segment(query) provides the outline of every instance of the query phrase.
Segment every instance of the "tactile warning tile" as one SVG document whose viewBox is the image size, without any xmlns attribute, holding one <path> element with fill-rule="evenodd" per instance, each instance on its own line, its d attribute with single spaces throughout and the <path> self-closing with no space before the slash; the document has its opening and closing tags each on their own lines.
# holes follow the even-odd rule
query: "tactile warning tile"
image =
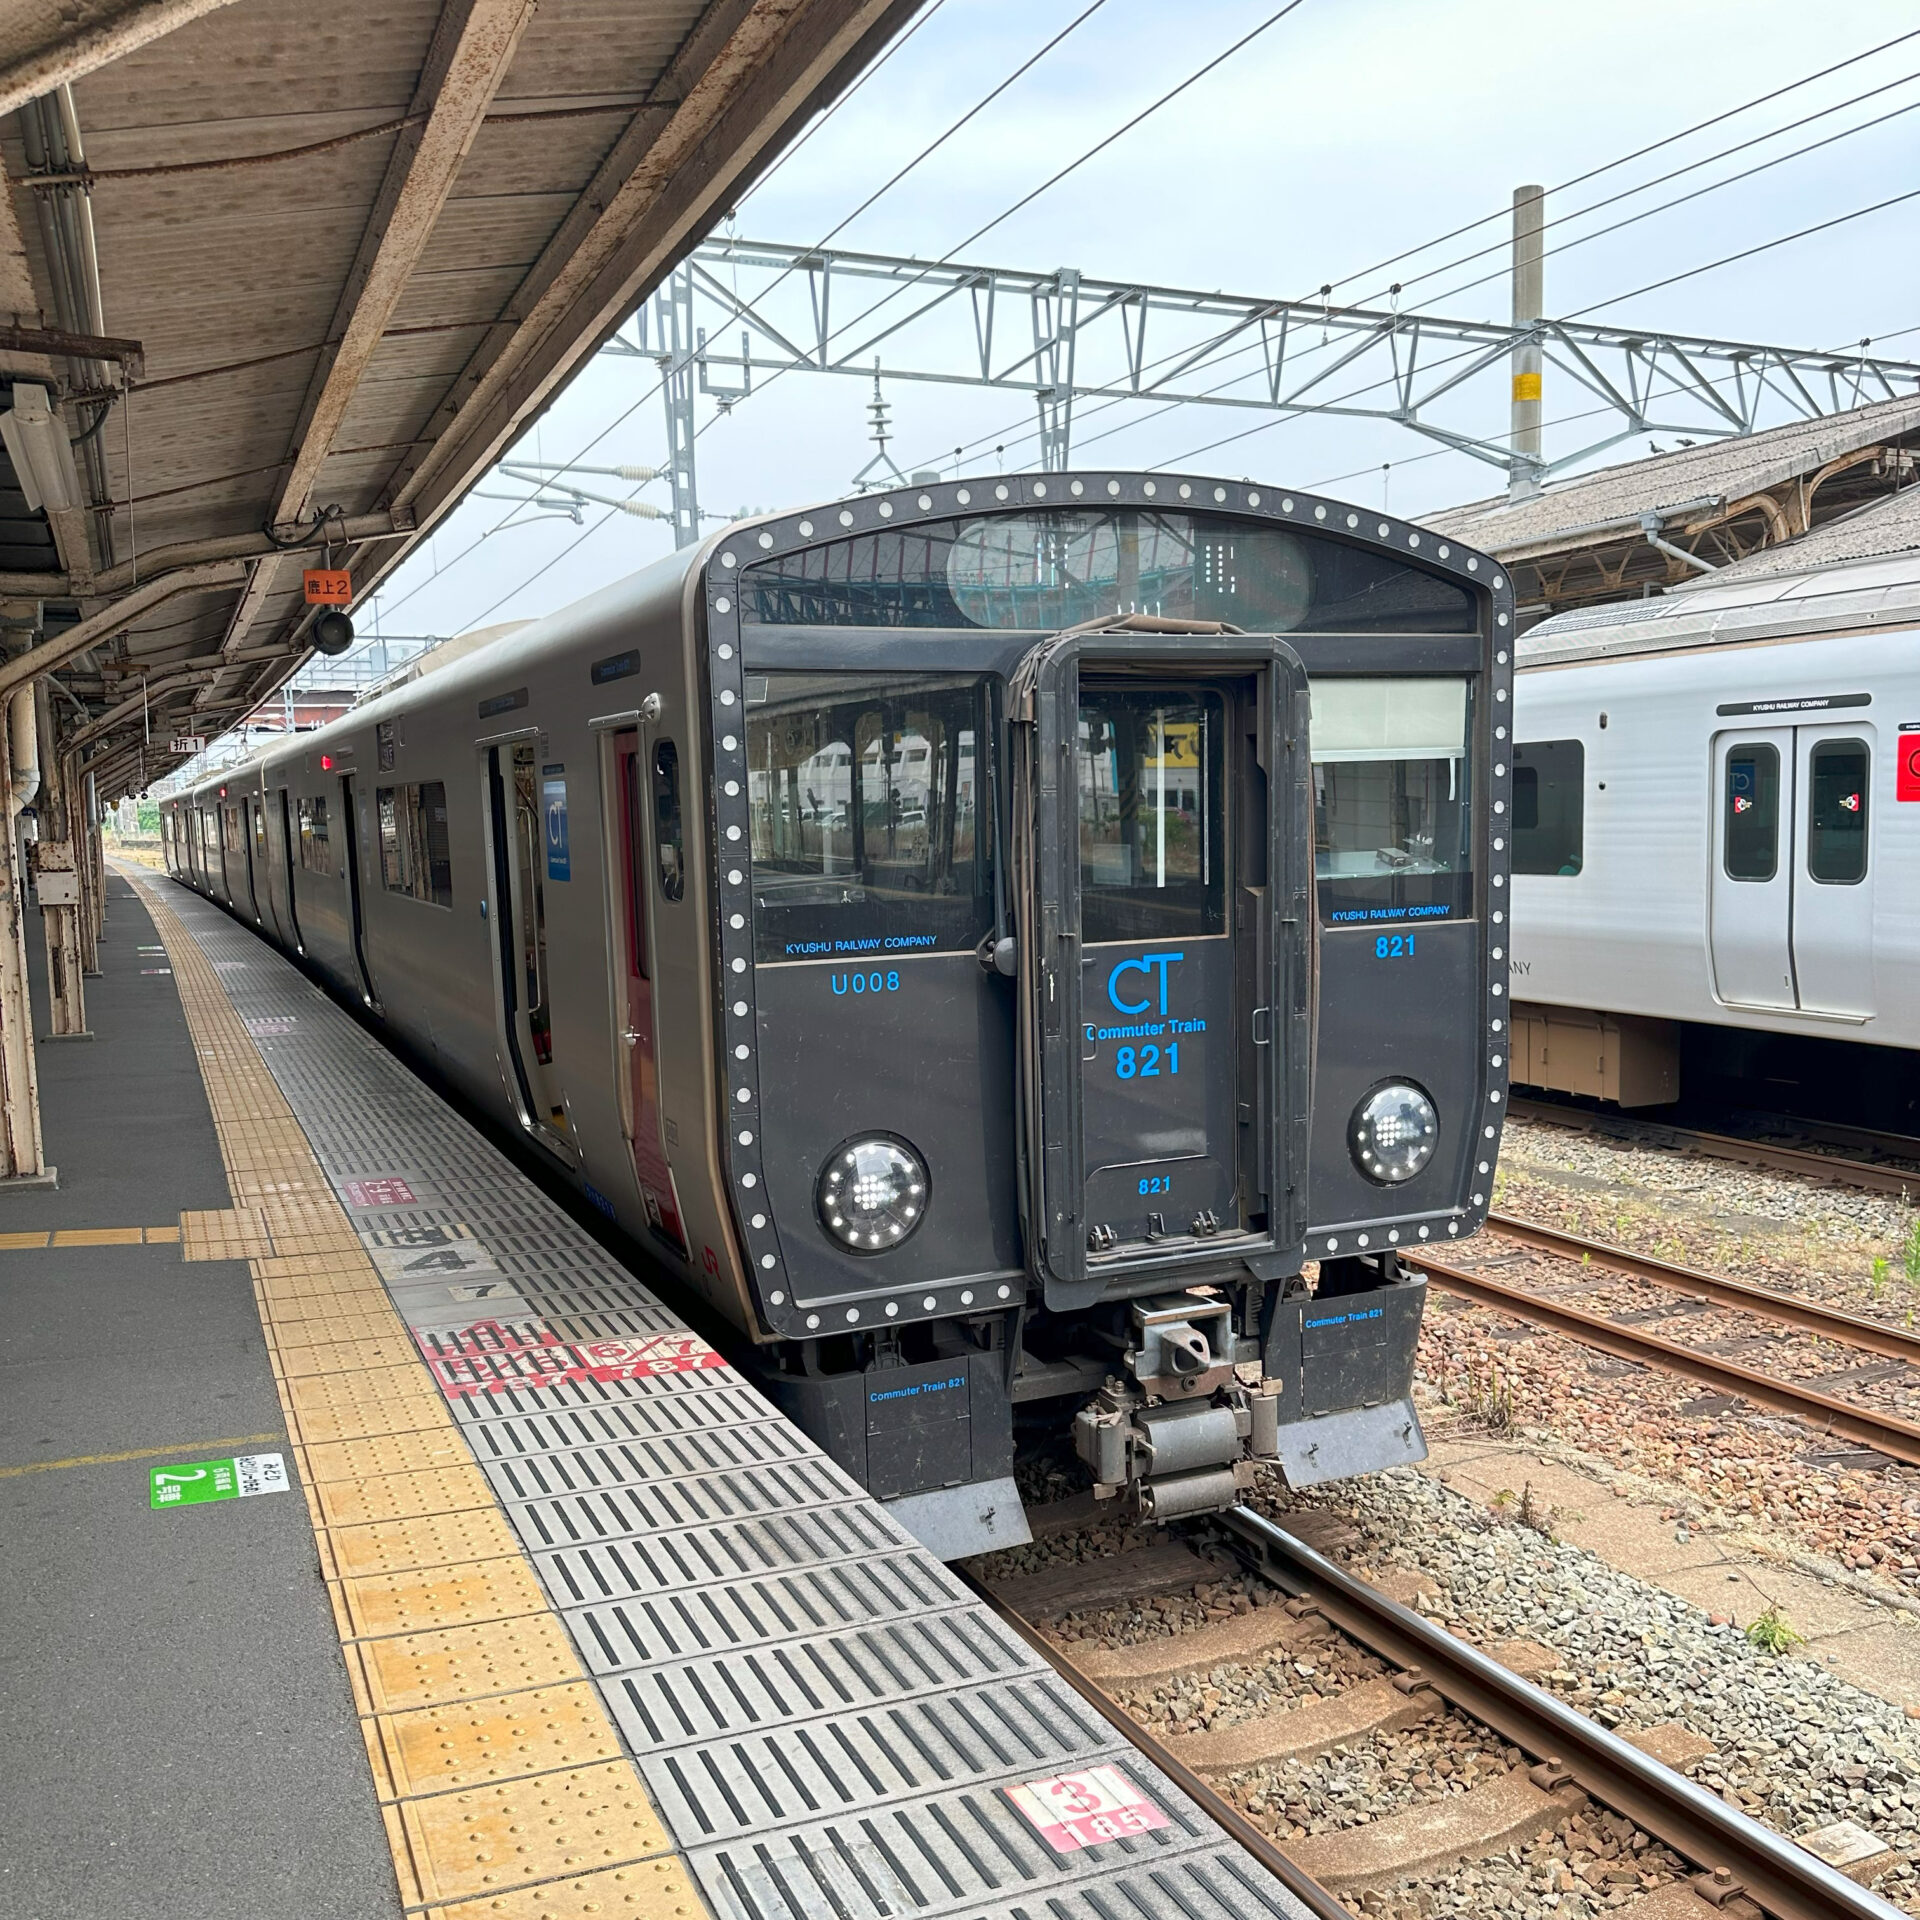
<svg viewBox="0 0 1920 1920">
<path fill-rule="evenodd" d="M 417 1367 L 386 1368 L 346 1374 L 283 1380 L 281 1394 L 302 1440 L 313 1443 L 442 1426 L 445 1419 L 444 1403 L 423 1370 Z"/>
<path fill-rule="evenodd" d="M 210 1261 L 244 1259 L 273 1254 L 274 1248 L 258 1209 L 233 1209 L 218 1211 L 183 1212 L 180 1218 L 182 1257 L 188 1261 Z"/>
<path fill-rule="evenodd" d="M 436 1505 L 420 1509 L 417 1517 L 388 1518 L 369 1524 L 330 1524 L 328 1542 L 337 1574 L 344 1578 L 456 1565 L 520 1553 L 519 1541 L 491 1501 L 484 1505 L 469 1504 L 464 1510 L 447 1511 Z"/>
<path fill-rule="evenodd" d="M 654 1860 L 436 1909 L 432 1920 L 677 1920 L 704 1915 L 706 1911 L 684 1866 L 672 1855 Z"/>
<path fill-rule="evenodd" d="M 350 1651 L 363 1712 L 392 1713 L 556 1685 L 583 1678 L 579 1660 L 563 1627 L 549 1614 L 355 1642 Z"/>
<path fill-rule="evenodd" d="M 413 1631 L 545 1611 L 547 1600 L 526 1562 L 517 1556 L 412 1572 L 341 1579 L 333 1585 L 336 1608 L 342 1615 L 342 1639 Z"/>
<path fill-rule="evenodd" d="M 472 1466 L 472 1453 L 450 1423 L 417 1430 L 305 1443 L 303 1450 L 307 1464 L 307 1477 L 314 1483 L 369 1480 L 388 1476 Z"/>
<path fill-rule="evenodd" d="M 318 1501 L 329 1529 L 351 1529 L 364 1524 L 431 1516 L 440 1522 L 472 1508 L 498 1513 L 493 1492 L 477 1468 L 462 1464 L 372 1476 L 319 1479 L 308 1473 L 303 1479 Z M 316 1448 L 312 1452 L 328 1452 L 334 1449 Z"/>
<path fill-rule="evenodd" d="M 417 1354 L 413 1343 L 401 1332 L 383 1332 L 306 1343 L 297 1338 L 290 1330 L 276 1327 L 276 1343 L 284 1373 L 290 1378 L 389 1367 L 411 1368 Z"/>
<path fill-rule="evenodd" d="M 602 1870 L 665 1853 L 670 1843 L 626 1765 L 611 1763 L 545 1775 L 529 1780 L 477 1788 L 404 1803 L 390 1814 L 402 1827 L 415 1872 L 419 1898 L 428 1902 L 479 1895 L 548 1880 L 559 1875 Z"/>
<path fill-rule="evenodd" d="M 619 1745 L 594 1688 L 582 1682 L 465 1704 L 437 1707 L 363 1721 L 382 1799 L 388 1800 L 532 1775 L 619 1757 Z"/>
</svg>

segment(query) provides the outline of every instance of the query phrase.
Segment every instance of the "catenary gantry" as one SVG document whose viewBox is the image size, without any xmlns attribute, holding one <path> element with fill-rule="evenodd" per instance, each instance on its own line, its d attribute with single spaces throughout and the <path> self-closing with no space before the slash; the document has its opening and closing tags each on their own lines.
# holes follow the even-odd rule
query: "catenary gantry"
<svg viewBox="0 0 1920 1920">
<path fill-rule="evenodd" d="M 305 569 L 349 568 L 356 598 L 392 569 L 549 402 L 570 373 L 908 19 L 920 0 L 367 0 L 319 8 L 272 0 L 95 0 L 77 7 L 12 9 L 0 28 L 0 379 L 11 391 L 0 491 L 0 700 L 10 715 L 0 787 L 35 813 L 58 1033 L 85 1029 L 81 983 L 94 958 L 99 865 L 84 788 L 103 800 L 168 770 L 174 737 L 222 731 L 278 686 L 313 648 Z M 22 893 L 8 858 L 0 936 L 0 1177 L 42 1171 L 24 987 Z"/>
</svg>

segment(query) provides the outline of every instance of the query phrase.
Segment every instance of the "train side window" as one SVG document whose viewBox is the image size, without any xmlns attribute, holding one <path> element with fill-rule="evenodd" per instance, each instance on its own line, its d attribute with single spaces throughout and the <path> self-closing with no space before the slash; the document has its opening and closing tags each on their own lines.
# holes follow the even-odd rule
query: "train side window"
<svg viewBox="0 0 1920 1920">
<path fill-rule="evenodd" d="M 437 906 L 451 908 L 452 897 L 445 788 L 439 781 L 376 789 L 376 799 L 379 822 L 383 887 Z"/>
<path fill-rule="evenodd" d="M 624 854 L 630 874 L 625 889 L 627 900 L 627 942 L 630 974 L 637 979 L 648 978 L 645 930 L 644 873 L 640 856 L 648 841 L 643 802 L 640 754 L 633 752 L 620 755 L 625 817 Z"/>
<path fill-rule="evenodd" d="M 1779 792 L 1779 755 L 1774 745 L 1762 742 L 1731 746 L 1727 751 L 1724 781 L 1724 862 L 1727 875 L 1734 880 L 1770 881 L 1777 871 Z"/>
<path fill-rule="evenodd" d="M 665 738 L 657 743 L 654 755 L 653 790 L 660 891 L 664 900 L 680 902 L 684 894 L 684 853 L 680 771 L 676 744 Z"/>
<path fill-rule="evenodd" d="M 1517 874 L 1577 876 L 1583 868 L 1584 788 L 1584 745 L 1578 739 L 1516 743 L 1514 754 L 1512 805 L 1513 871 Z"/>
<path fill-rule="evenodd" d="M 1810 762 L 1811 808 L 1809 818 L 1807 861 L 1809 876 L 1820 883 L 1844 885 L 1860 883 L 1867 871 L 1870 752 L 1865 742 L 1858 740 L 1820 742 L 1813 747 Z"/>
<path fill-rule="evenodd" d="M 330 842 L 328 804 L 325 795 L 297 800 L 300 864 L 304 869 L 323 876 L 331 876 L 334 870 Z"/>
</svg>

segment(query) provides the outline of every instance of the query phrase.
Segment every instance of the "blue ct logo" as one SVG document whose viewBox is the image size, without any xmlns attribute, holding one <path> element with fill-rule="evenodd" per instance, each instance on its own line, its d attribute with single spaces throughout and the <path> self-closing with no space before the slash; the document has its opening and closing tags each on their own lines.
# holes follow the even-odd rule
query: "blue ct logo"
<svg viewBox="0 0 1920 1920">
<path fill-rule="evenodd" d="M 1169 1014 L 1167 968 L 1183 959 L 1181 951 L 1147 954 L 1120 962 L 1111 971 L 1108 983 L 1109 1000 L 1115 1009 L 1126 1015 L 1139 1015 L 1151 1011 L 1151 975 L 1157 967 L 1159 975 L 1159 1013 L 1163 1018 Z M 1149 996 L 1134 1003 L 1122 997 L 1122 976 L 1136 971 L 1149 979 L 1147 989 Z"/>
</svg>

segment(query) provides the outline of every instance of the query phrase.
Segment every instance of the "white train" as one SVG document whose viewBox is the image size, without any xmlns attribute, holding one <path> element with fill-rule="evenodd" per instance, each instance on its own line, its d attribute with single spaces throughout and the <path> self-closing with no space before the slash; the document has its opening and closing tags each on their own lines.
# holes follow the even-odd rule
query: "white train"
<svg viewBox="0 0 1920 1920">
<path fill-rule="evenodd" d="M 1830 1113 L 1916 1111 L 1904 1051 L 1920 1044 L 1920 553 L 1907 552 L 1804 571 L 1705 581 L 1662 598 L 1557 615 L 1518 642 L 1513 829 L 1515 1081 L 1644 1107 L 1705 1089 L 1704 1082 L 1786 1083 Z"/>
</svg>

